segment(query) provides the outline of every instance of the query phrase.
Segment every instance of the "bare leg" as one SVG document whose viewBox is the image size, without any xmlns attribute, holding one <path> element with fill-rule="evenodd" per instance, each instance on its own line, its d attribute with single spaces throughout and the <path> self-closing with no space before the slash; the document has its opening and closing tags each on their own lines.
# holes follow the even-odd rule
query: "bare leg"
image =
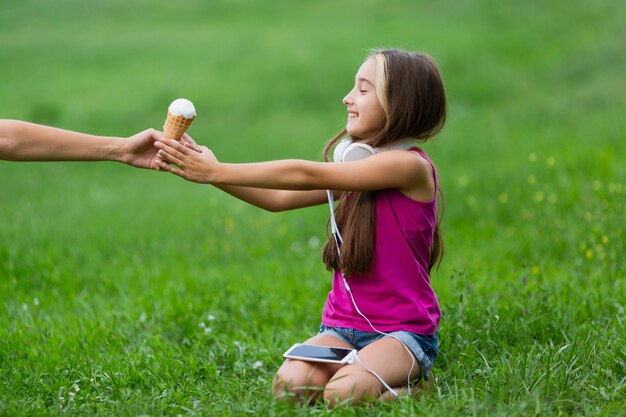
<svg viewBox="0 0 626 417">
<path fill-rule="evenodd" d="M 372 343 L 359 351 L 358 356 L 366 367 L 376 372 L 390 387 L 405 386 L 410 368 L 413 363 L 413 355 L 409 353 L 399 341 L 392 338 L 383 338 Z M 353 365 L 347 365 L 337 370 L 328 383 L 324 391 L 324 397 L 330 408 L 338 403 L 347 400 L 354 401 L 379 398 L 385 389 L 382 383 L 369 371 L 356 361 Z M 418 378 L 421 372 L 418 362 L 416 361 L 410 376 L 411 380 Z"/>
<path fill-rule="evenodd" d="M 287 359 L 278 370 L 274 379 L 273 387 L 273 391 L 275 398 L 294 402 L 306 402 L 311 403 L 322 394 L 324 387 L 331 377 L 344 365 L 334 364 L 328 364 L 296 360 Z M 346 348 L 352 348 L 334 336 L 326 335 L 317 335 L 304 342 L 308 344 Z"/>
</svg>

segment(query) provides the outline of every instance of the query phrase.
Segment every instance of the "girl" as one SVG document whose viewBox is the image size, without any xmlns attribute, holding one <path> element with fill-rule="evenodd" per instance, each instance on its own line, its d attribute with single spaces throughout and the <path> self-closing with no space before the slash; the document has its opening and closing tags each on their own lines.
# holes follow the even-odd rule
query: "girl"
<svg viewBox="0 0 626 417">
<path fill-rule="evenodd" d="M 160 137 L 160 133 L 151 128 L 127 138 L 111 137 L 104 137 L 70 131 L 37 124 L 14 120 L 0 119 L 0 160 L 26 161 L 117 161 L 141 168 L 156 169 L 156 152 L 153 146 L 153 141 Z"/>
<path fill-rule="evenodd" d="M 354 87 L 343 99 L 348 114 L 346 127 L 325 147 L 325 160 L 335 144 L 335 164 L 297 160 L 285 160 L 246 164 L 221 164 L 209 149 L 188 142 L 188 147 L 168 139 L 161 139 L 154 144 L 159 150 L 158 166 L 191 181 L 212 184 L 246 202 L 271 211 L 287 210 L 326 203 L 327 188 L 341 201 L 331 219 L 333 232 L 323 250 L 323 260 L 327 268 L 333 271 L 333 285 L 324 307 L 320 332 L 305 343 L 309 344 L 358 349 L 357 363 L 345 365 L 325 364 L 287 359 L 277 372 L 274 382 L 274 393 L 276 397 L 312 401 L 321 394 L 330 407 L 340 401 L 389 396 L 403 386 L 410 391 L 410 381 L 419 379 L 428 380 L 437 352 L 437 328 L 440 316 L 438 302 L 430 285 L 429 272 L 442 258 L 442 243 L 436 209 L 437 176 L 434 166 L 422 150 L 412 144 L 407 145 L 407 140 L 427 141 L 443 127 L 446 114 L 446 101 L 443 83 L 436 63 L 428 55 L 392 49 L 376 51 L 367 58 L 356 74 Z M 365 150 L 369 156 L 363 159 L 353 155 Z M 339 141 L 347 136 L 352 143 Z"/>
</svg>

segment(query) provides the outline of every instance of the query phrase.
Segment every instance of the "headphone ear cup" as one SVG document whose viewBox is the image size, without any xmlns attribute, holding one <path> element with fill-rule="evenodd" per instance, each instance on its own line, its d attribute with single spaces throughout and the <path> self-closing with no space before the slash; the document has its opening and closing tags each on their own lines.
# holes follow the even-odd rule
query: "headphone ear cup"
<svg viewBox="0 0 626 417">
<path fill-rule="evenodd" d="M 344 139 L 338 143 L 335 148 L 333 154 L 333 161 L 336 162 L 342 162 L 343 160 L 343 155 L 345 150 L 349 147 L 350 143 L 351 143 L 349 139 Z"/>
<path fill-rule="evenodd" d="M 346 162 L 359 160 L 370 156 L 376 154 L 376 150 L 372 147 L 366 144 L 360 143 L 351 143 L 344 151 L 342 157 L 342 162 Z"/>
</svg>

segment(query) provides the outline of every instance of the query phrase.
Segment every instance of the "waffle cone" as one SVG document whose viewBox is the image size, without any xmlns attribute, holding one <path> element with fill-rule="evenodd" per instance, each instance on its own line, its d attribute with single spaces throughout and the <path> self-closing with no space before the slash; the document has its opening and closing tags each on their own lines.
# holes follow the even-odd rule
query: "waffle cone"
<svg viewBox="0 0 626 417">
<path fill-rule="evenodd" d="M 186 118 L 182 115 L 174 115 L 168 112 L 168 114 L 163 128 L 164 130 L 164 137 L 176 140 L 180 140 L 188 128 L 195 118 L 195 116 L 189 119 Z"/>
</svg>

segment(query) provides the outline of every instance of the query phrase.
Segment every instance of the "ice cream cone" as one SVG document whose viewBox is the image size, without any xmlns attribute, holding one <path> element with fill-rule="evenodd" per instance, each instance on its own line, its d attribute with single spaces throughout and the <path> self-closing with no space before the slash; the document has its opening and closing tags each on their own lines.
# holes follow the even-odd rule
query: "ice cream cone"
<svg viewBox="0 0 626 417">
<path fill-rule="evenodd" d="M 195 115 L 190 118 L 187 118 L 183 115 L 175 115 L 169 112 L 168 113 L 163 129 L 165 137 L 176 140 L 180 140 L 188 128 L 195 118 Z"/>
<path fill-rule="evenodd" d="M 195 118 L 196 114 L 193 104 L 187 99 L 180 98 L 173 101 L 168 108 L 168 114 L 163 129 L 164 137 L 180 141 L 186 131 Z M 161 170 L 157 164 L 156 171 Z"/>
</svg>

